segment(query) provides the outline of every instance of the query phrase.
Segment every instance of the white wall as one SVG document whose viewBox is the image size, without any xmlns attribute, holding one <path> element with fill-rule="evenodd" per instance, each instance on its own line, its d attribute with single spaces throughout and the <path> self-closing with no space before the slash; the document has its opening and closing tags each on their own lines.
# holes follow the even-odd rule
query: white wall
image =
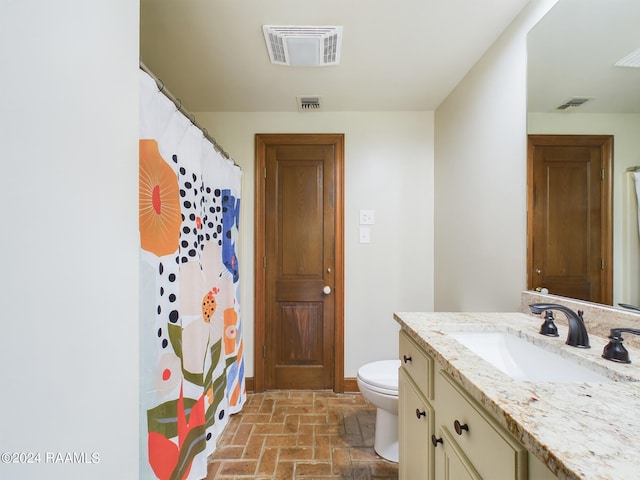
<svg viewBox="0 0 640 480">
<path fill-rule="evenodd" d="M 138 267 L 137 202 L 138 56 L 138 1 L 123 0 L 3 1 L 0 19 L 0 57 L 2 61 L 0 146 L 4 166 L 0 205 L 4 231 L 0 241 L 4 255 L 2 265 L 0 355 L 0 453 L 40 454 L 39 463 L 15 464 L 0 460 L 0 479 L 135 479 L 138 475 Z M 46 455 L 71 453 L 100 463 L 46 463 L 65 458 Z"/>
<path fill-rule="evenodd" d="M 247 361 L 247 375 L 253 376 L 253 300 L 254 137 L 255 133 L 345 133 L 345 377 L 355 377 L 358 367 L 368 361 L 397 357 L 397 324 L 391 319 L 394 311 L 432 311 L 433 305 L 433 112 L 348 112 L 342 113 L 308 112 L 304 113 L 196 113 L 197 121 L 207 128 L 242 167 L 244 172 L 240 258 Z M 374 209 L 376 222 L 371 227 L 371 244 L 360 244 L 358 239 L 359 209 Z"/>
<path fill-rule="evenodd" d="M 435 112 L 435 282 L 435 310 L 443 311 L 518 311 L 521 291 L 526 287 L 526 33 L 555 2 L 555 0 L 537 0 L 530 3 Z"/>
<path fill-rule="evenodd" d="M 614 237 L 614 262 L 613 269 L 614 275 L 613 304 L 624 303 L 636 305 L 640 304 L 640 242 L 638 231 L 637 203 L 631 201 L 635 195 L 629 176 L 626 172 L 628 167 L 640 166 L 640 114 L 582 114 L 575 112 L 571 113 L 529 113 L 528 118 L 528 134 L 593 134 L 614 135 L 613 221 Z"/>
</svg>

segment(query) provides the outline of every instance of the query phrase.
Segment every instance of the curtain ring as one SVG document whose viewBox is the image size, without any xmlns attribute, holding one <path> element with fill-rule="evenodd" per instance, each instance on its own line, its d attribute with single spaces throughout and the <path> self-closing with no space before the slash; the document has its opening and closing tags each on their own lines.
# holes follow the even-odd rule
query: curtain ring
<svg viewBox="0 0 640 480">
<path fill-rule="evenodd" d="M 176 102 L 175 105 L 177 109 L 177 111 L 181 111 L 182 107 L 182 103 L 180 99 L 178 98 L 176 98 Z"/>
<path fill-rule="evenodd" d="M 161 79 L 157 79 L 157 87 L 159 88 L 159 92 L 162 93 L 164 91 L 164 87 L 165 87 L 164 83 Z"/>
</svg>

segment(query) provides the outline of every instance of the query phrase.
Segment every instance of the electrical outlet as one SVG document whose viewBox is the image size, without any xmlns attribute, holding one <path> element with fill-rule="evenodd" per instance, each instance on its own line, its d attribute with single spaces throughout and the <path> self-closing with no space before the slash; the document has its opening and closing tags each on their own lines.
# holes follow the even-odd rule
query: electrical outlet
<svg viewBox="0 0 640 480">
<path fill-rule="evenodd" d="M 375 215 L 374 210 L 360 210 L 360 224 L 363 225 L 370 225 L 375 223 Z"/>
</svg>

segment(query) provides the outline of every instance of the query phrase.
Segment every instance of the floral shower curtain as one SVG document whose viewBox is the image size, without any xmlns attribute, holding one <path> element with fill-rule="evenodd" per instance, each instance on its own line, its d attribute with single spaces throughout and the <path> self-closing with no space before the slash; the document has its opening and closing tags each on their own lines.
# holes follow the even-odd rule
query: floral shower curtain
<svg viewBox="0 0 640 480">
<path fill-rule="evenodd" d="M 231 415 L 240 410 L 245 400 L 243 344 L 241 326 L 238 263 L 236 252 L 240 204 L 241 170 L 230 160 L 224 158 L 203 135 L 158 88 L 154 78 L 140 70 L 139 221 L 141 247 L 140 288 L 140 349 L 141 407 L 140 478 L 176 479 L 201 479 L 207 476 L 207 456 L 215 449 L 216 441 Z"/>
</svg>

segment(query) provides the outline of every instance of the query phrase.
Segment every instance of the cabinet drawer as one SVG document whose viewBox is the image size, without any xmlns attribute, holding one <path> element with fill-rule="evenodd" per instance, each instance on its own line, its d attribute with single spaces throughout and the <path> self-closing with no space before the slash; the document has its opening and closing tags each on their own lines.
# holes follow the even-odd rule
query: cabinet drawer
<svg viewBox="0 0 640 480">
<path fill-rule="evenodd" d="M 433 359 L 424 352 L 409 336 L 406 332 L 401 331 L 399 337 L 399 354 L 401 363 L 406 372 L 408 373 L 419 389 L 429 401 L 433 399 Z"/>
<path fill-rule="evenodd" d="M 527 452 L 514 438 L 499 425 L 445 372 L 439 370 L 435 377 L 437 422 L 441 429 L 446 429 L 466 456 L 482 478 L 494 480 L 527 479 Z"/>
</svg>

